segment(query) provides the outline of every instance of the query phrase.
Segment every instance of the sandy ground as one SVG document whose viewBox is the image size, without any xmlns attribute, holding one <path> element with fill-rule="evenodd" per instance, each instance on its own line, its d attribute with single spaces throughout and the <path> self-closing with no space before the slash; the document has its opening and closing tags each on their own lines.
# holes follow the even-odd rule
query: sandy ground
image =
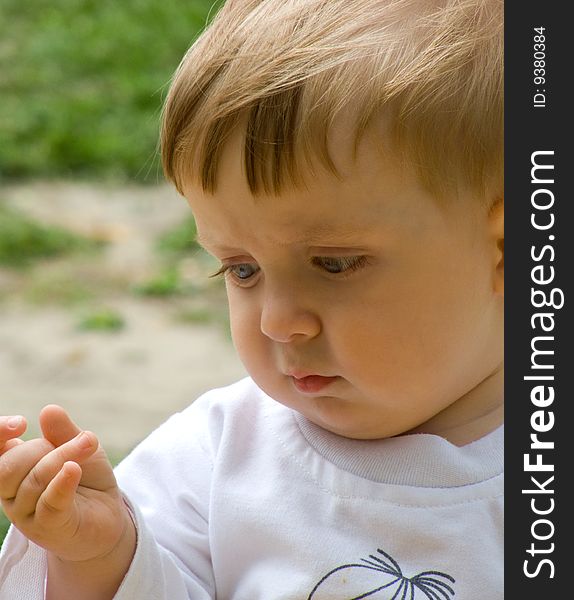
<svg viewBox="0 0 574 600">
<path fill-rule="evenodd" d="M 24 414 L 29 421 L 31 434 L 38 433 L 37 416 L 42 406 L 53 402 L 65 406 L 81 427 L 94 431 L 113 458 L 121 456 L 172 413 L 185 407 L 204 391 L 237 380 L 246 374 L 222 325 L 184 325 L 173 318 L 174 302 L 139 297 L 121 291 L 121 286 L 105 294 L 107 303 L 124 315 L 126 326 L 119 332 L 87 332 L 78 330 L 74 310 L 53 304 L 35 306 L 19 297 L 18 290 L 30 283 L 9 271 L 0 271 L 0 289 L 9 290 L 0 306 L 0 414 Z M 0 199 L 44 221 L 63 225 L 77 232 L 107 240 L 108 245 L 98 262 L 55 267 L 68 278 L 86 276 L 107 281 L 137 282 L 153 269 L 155 258 L 151 243 L 156 235 L 180 221 L 190 211 L 184 202 L 169 186 L 116 188 L 72 183 L 37 183 L 0 189 Z M 40 276 L 37 269 L 24 277 L 31 278 Z M 186 268 L 192 273 L 197 267 L 191 261 Z M 54 267 L 47 263 L 41 274 Z"/>
</svg>

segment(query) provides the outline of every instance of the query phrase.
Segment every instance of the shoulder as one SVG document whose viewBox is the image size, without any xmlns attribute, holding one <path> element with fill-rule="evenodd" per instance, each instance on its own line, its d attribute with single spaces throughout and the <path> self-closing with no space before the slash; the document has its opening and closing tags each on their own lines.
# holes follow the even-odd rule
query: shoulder
<svg viewBox="0 0 574 600">
<path fill-rule="evenodd" d="M 252 452 L 258 452 L 263 447 L 268 448 L 273 439 L 273 433 L 278 427 L 277 421 L 292 421 L 292 411 L 272 399 L 262 390 L 255 383 L 249 376 L 231 385 L 211 390 L 201 396 L 180 415 L 180 426 L 203 441 L 205 452 L 212 458 L 213 462 L 229 461 L 236 462 L 241 454 L 246 457 Z"/>
<path fill-rule="evenodd" d="M 265 412 L 271 404 L 276 404 L 255 383 L 250 377 L 246 377 L 234 383 L 223 387 L 212 389 L 198 397 L 193 403 L 180 413 L 174 415 L 172 419 L 179 422 L 181 426 L 187 427 L 199 424 L 203 427 L 207 426 L 209 430 L 216 435 L 224 435 L 231 428 L 237 428 L 247 421 L 251 421 L 261 413 Z"/>
<path fill-rule="evenodd" d="M 272 400 L 256 385 L 251 377 L 246 377 L 238 381 L 229 385 L 212 389 L 199 396 L 194 402 L 181 413 L 185 417 L 192 416 L 197 412 L 205 412 L 215 415 L 233 414 L 237 410 L 243 409 L 247 406 L 258 408 L 262 403 L 264 404 Z"/>
<path fill-rule="evenodd" d="M 201 452 L 210 457 L 216 455 L 222 443 L 229 443 L 230 438 L 240 436 L 245 429 L 251 427 L 262 419 L 264 414 L 274 402 L 260 389 L 249 376 L 232 384 L 210 390 L 200 396 L 185 409 L 172 415 L 137 446 L 132 453 L 138 455 L 144 453 L 151 456 L 156 460 L 162 456 L 172 456 L 187 455 L 191 452 Z"/>
<path fill-rule="evenodd" d="M 264 414 L 275 402 L 265 395 L 249 377 L 230 385 L 210 390 L 197 398 L 192 404 L 182 411 L 174 414 L 137 445 L 131 452 L 114 470 L 119 484 L 130 498 L 145 505 L 147 496 L 156 488 L 176 490 L 193 489 L 199 497 L 208 497 L 214 469 L 219 465 L 218 471 L 225 465 L 233 465 L 242 460 L 242 445 L 245 440 L 254 440 L 254 429 L 263 429 L 253 425 L 258 422 L 263 423 Z"/>
</svg>

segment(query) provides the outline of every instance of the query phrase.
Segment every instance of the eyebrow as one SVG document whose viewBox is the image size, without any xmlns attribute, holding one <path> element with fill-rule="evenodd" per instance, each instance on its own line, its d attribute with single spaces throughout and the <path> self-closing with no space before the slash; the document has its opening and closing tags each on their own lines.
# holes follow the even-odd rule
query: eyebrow
<svg viewBox="0 0 574 600">
<path fill-rule="evenodd" d="M 362 230 L 343 228 L 338 229 L 322 224 L 308 228 L 300 237 L 289 241 L 288 244 L 300 244 L 309 245 L 323 243 L 338 243 L 350 241 L 357 241 L 358 237 L 367 233 L 367 229 Z M 208 236 L 202 236 L 198 231 L 195 235 L 195 241 L 203 247 L 206 245 L 223 249 L 233 249 L 226 244 L 220 243 L 215 239 Z"/>
</svg>

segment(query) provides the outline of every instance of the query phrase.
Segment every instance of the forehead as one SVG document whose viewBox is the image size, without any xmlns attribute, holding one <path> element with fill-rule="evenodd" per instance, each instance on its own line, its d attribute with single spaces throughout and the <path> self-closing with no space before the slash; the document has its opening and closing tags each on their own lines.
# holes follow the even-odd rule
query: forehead
<svg viewBox="0 0 574 600">
<path fill-rule="evenodd" d="M 225 246 L 229 240 L 248 239 L 256 234 L 259 240 L 277 244 L 316 243 L 357 243 L 361 236 L 382 235 L 391 238 L 399 233 L 411 236 L 420 235 L 425 229 L 437 227 L 445 216 L 437 207 L 436 201 L 422 186 L 415 175 L 391 154 L 384 152 L 373 131 L 367 132 L 354 153 L 352 130 L 345 121 L 334 127 L 329 139 L 329 149 L 339 175 L 334 174 L 317 162 L 310 164 L 301 183 L 288 187 L 278 195 L 251 195 L 244 170 L 243 149 L 243 131 L 235 130 L 223 150 L 216 191 L 212 194 L 191 183 L 184 187 L 184 193 L 196 217 L 199 241 L 206 246 Z"/>
<path fill-rule="evenodd" d="M 341 181 L 331 174 L 323 173 L 309 178 L 305 186 L 291 187 L 276 196 L 252 196 L 238 167 L 221 171 L 225 174 L 215 194 L 208 194 L 195 187 L 186 195 L 196 219 L 199 242 L 205 246 L 224 246 L 231 240 L 245 240 L 255 236 L 264 243 L 279 245 L 346 243 L 357 243 L 375 229 L 379 231 L 384 227 L 392 231 L 407 209 L 406 205 L 381 201 L 384 195 L 393 195 L 390 187 L 385 194 L 374 186 L 369 178 L 349 177 Z"/>
</svg>

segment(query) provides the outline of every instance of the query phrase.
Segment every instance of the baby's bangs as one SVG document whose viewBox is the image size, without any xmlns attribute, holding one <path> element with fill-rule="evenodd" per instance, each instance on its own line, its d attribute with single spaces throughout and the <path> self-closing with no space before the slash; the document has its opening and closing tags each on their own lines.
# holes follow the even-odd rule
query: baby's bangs
<svg viewBox="0 0 574 600">
<path fill-rule="evenodd" d="M 252 194 L 278 195 L 288 187 L 304 185 L 308 177 L 312 177 L 317 168 L 323 168 L 337 177 L 339 173 L 329 150 L 329 137 L 333 126 L 342 118 L 347 122 L 352 114 L 351 149 L 354 156 L 363 135 L 381 106 L 380 98 L 373 98 L 365 81 L 372 78 L 372 73 L 359 71 L 350 61 L 345 65 L 340 65 L 271 94 L 255 97 L 246 105 L 239 106 L 234 110 L 221 111 L 217 116 L 217 102 L 212 95 L 198 107 L 191 116 L 184 131 L 180 135 L 167 174 L 174 173 L 172 177 L 180 192 L 184 181 L 189 178 L 200 185 L 205 192 L 215 193 L 222 151 L 231 136 L 239 127 L 243 136 L 243 166 L 247 183 Z M 362 70 L 367 66 L 363 59 Z"/>
<path fill-rule="evenodd" d="M 238 127 L 244 136 L 243 163 L 247 182 L 252 194 L 279 194 L 287 186 L 300 185 L 319 165 L 338 175 L 328 147 L 331 129 L 340 117 L 352 124 L 351 140 L 355 153 L 364 133 L 383 116 L 388 126 L 376 143 L 416 169 L 424 186 L 436 196 L 451 196 L 462 187 L 473 189 L 482 198 L 501 183 L 503 159 L 502 3 L 497 1 L 446 0 L 435 5 L 407 0 L 347 0 L 303 0 L 254 2 L 232 1 L 192 47 L 177 70 L 164 107 L 161 138 L 164 172 L 180 191 L 189 177 L 211 193 L 215 193 L 223 148 Z"/>
</svg>

